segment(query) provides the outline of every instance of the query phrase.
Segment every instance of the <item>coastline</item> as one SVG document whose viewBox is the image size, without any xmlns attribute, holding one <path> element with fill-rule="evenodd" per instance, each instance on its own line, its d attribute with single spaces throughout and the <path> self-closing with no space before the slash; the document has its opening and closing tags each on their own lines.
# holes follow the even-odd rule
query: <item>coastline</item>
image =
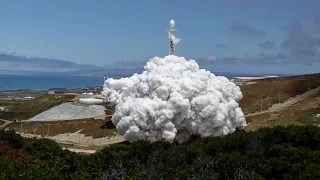
<svg viewBox="0 0 320 180">
<path fill-rule="evenodd" d="M 52 75 L 49 74 L 45 75 L 0 75 L 0 92 L 4 92 L 11 91 L 9 92 L 30 91 L 47 91 L 53 88 L 74 89 L 78 89 L 91 86 L 103 86 L 104 82 L 104 78 L 100 76 L 91 76 L 69 75 L 60 75 L 62 74 Z"/>
</svg>

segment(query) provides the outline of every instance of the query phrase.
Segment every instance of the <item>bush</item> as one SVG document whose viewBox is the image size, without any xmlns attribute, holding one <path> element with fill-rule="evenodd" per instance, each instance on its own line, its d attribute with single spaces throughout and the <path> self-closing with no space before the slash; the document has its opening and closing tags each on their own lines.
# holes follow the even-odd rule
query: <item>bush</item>
<svg viewBox="0 0 320 180">
<path fill-rule="evenodd" d="M 27 145 L 22 148 L 23 152 L 27 153 L 40 159 L 45 160 L 59 157 L 62 151 L 62 149 L 58 144 L 51 140 L 47 139 L 33 139 L 35 140 L 31 140 Z"/>
<path fill-rule="evenodd" d="M 90 156 L 77 154 L 66 150 L 62 151 L 58 144 L 53 141 L 44 139 L 39 140 L 33 139 L 26 141 L 26 145 L 20 150 L 15 150 L 0 157 L 0 166 L 2 175 L 7 179 L 121 179 L 242 179 L 320 179 L 320 128 L 315 126 L 294 126 L 282 127 L 278 126 L 274 128 L 264 128 L 254 132 L 238 132 L 222 137 L 215 137 L 205 138 L 193 137 L 188 142 L 181 144 L 171 144 L 159 142 L 155 143 L 140 141 L 131 144 L 127 143 L 112 145 Z M 12 141 L 16 138 L 14 131 L 8 132 L 0 131 L 0 136 L 3 142 Z M 9 146 L 1 145 L 6 147 L 3 152 L 7 150 Z"/>
<path fill-rule="evenodd" d="M 6 131 L 2 130 L 0 130 L 0 141 L 4 141 L 9 143 L 7 144 L 12 148 L 16 149 L 20 149 L 24 146 L 25 140 L 23 137 L 18 134 L 13 130 Z"/>
</svg>

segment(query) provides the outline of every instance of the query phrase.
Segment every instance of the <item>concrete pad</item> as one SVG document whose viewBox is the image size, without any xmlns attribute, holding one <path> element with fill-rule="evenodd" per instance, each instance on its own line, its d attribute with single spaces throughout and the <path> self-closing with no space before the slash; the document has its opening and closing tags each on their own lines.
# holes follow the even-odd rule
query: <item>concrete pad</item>
<svg viewBox="0 0 320 180">
<path fill-rule="evenodd" d="M 105 107 L 100 105 L 85 105 L 77 103 L 73 103 L 69 102 L 70 103 L 64 103 L 58 106 L 52 108 L 37 115 L 30 119 L 24 121 L 51 121 L 68 120 L 83 119 L 88 118 L 92 118 L 102 116 L 106 115 L 105 114 Z"/>
</svg>

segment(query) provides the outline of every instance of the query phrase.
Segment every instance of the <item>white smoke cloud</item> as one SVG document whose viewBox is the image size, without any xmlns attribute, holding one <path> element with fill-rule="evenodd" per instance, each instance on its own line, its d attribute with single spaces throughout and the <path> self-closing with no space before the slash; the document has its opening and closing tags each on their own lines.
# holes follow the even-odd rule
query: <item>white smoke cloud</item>
<svg viewBox="0 0 320 180">
<path fill-rule="evenodd" d="M 130 77 L 119 79 L 118 80 L 110 78 L 105 81 L 103 93 L 112 104 L 116 104 L 115 112 L 112 118 L 118 132 L 126 139 L 131 142 L 138 140 L 145 140 L 153 142 L 164 140 L 172 143 L 175 139 L 180 142 L 187 140 L 191 135 L 198 134 L 204 137 L 225 135 L 234 132 L 237 127 L 242 128 L 246 126 L 245 117 L 238 103 L 242 96 L 240 88 L 226 78 L 221 76 L 216 76 L 210 72 L 200 68 L 194 59 L 188 61 L 184 58 L 171 55 L 163 58 L 155 57 L 151 59 L 146 65 L 142 74 L 135 74 Z"/>
</svg>

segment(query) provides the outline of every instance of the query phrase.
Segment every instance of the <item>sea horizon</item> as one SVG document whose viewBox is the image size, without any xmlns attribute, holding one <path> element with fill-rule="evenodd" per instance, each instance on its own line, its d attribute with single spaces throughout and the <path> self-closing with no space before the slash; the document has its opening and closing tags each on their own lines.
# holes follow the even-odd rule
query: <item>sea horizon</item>
<svg viewBox="0 0 320 180">
<path fill-rule="evenodd" d="M 52 88 L 69 88 L 67 89 L 81 88 L 89 86 L 103 86 L 104 82 L 104 76 L 87 75 L 61 74 L 57 73 L 57 74 L 52 73 L 48 74 L 0 74 L 0 91 L 6 91 L 29 90 L 46 90 Z M 229 78 L 238 76 L 253 77 L 264 76 L 270 74 L 248 74 L 242 73 L 244 74 L 234 73 L 214 73 L 215 75 L 220 76 L 225 76 Z M 128 77 L 128 75 L 109 75 L 106 77 L 117 79 L 125 77 Z M 276 74 L 271 74 L 274 75 Z M 281 75 L 276 75 L 279 76 Z"/>
<path fill-rule="evenodd" d="M 53 74 L 47 75 L 22 75 L 16 74 L 14 75 L 0 75 L 0 91 L 6 91 L 29 90 L 47 90 L 51 88 L 66 88 L 70 89 L 79 88 L 90 86 L 103 86 L 104 82 L 104 76 L 94 76 L 72 75 L 51 75 Z"/>
</svg>

